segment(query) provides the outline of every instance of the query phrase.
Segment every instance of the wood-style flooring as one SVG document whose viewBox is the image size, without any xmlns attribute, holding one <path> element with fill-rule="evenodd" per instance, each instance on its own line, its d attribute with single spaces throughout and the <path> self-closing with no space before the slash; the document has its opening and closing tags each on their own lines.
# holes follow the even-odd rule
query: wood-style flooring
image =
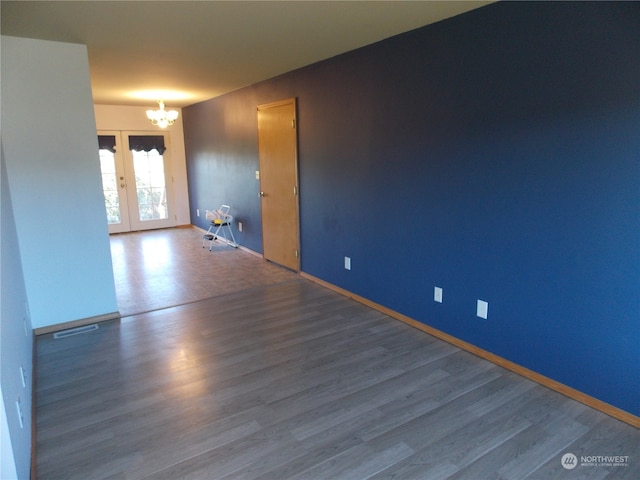
<svg viewBox="0 0 640 480">
<path fill-rule="evenodd" d="M 205 242 L 206 248 L 202 248 L 204 231 L 194 228 L 171 229 L 111 235 L 111 251 L 119 312 L 123 316 L 189 303 L 257 286 L 276 284 L 295 279 L 294 273 L 242 251 L 228 246 L 222 241 L 213 241 L 213 249 L 209 252 L 209 241 Z"/>
<path fill-rule="evenodd" d="M 140 278 L 145 270 L 188 271 L 180 280 L 185 304 L 150 311 L 146 298 L 141 301 L 140 314 L 101 324 L 97 331 L 55 340 L 51 334 L 37 338 L 37 462 L 39 479 L 234 479 L 473 479 L 640 479 L 640 432 L 636 429 L 278 267 L 241 250 L 202 252 L 196 229 L 140 233 L 140 244 L 150 241 L 167 245 L 148 262 L 144 253 L 123 250 L 137 242 L 122 242 L 122 250 L 114 249 L 114 266 L 123 261 Z M 615 455 L 628 457 L 624 465 L 583 465 L 582 457 Z M 208 275 L 217 280 L 209 288 L 210 298 L 193 300 L 188 295 Z M 578 458 L 572 470 L 562 467 L 561 458 L 570 452 Z M 186 241 L 192 250 L 186 258 L 176 254 Z M 117 273 L 118 282 L 137 282 Z M 234 255 L 234 261 L 223 262 L 222 255 Z M 180 297 L 166 297 L 170 306 Z"/>
</svg>

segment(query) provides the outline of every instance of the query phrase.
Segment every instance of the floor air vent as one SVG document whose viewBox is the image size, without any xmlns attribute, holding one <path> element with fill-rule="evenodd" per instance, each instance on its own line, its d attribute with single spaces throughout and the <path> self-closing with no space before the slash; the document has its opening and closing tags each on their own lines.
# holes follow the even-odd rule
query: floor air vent
<svg viewBox="0 0 640 480">
<path fill-rule="evenodd" d="M 83 326 L 62 331 L 54 333 L 54 339 L 60 339 L 79 334 L 87 333 L 91 331 L 97 330 L 99 328 L 97 324 L 90 324 L 92 325 Z"/>
</svg>

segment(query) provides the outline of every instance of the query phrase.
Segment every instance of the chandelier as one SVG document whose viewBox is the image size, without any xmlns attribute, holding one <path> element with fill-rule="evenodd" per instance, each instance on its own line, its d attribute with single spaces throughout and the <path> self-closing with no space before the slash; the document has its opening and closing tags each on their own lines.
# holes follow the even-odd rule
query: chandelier
<svg viewBox="0 0 640 480">
<path fill-rule="evenodd" d="M 176 119 L 178 118 L 179 112 L 174 110 L 169 111 L 165 110 L 165 106 L 163 100 L 158 101 L 159 106 L 159 110 L 147 110 L 146 112 L 147 118 L 151 121 L 152 125 L 157 126 L 161 128 L 165 128 L 168 126 L 173 125 Z"/>
</svg>

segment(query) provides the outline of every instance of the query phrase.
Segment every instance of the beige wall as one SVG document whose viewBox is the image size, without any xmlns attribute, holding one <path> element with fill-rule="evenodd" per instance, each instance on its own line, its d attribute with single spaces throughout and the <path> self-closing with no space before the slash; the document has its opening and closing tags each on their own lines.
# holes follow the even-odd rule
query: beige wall
<svg viewBox="0 0 640 480">
<path fill-rule="evenodd" d="M 177 225 L 186 225 L 191 224 L 190 220 L 185 151 L 182 118 L 181 113 L 174 125 L 164 129 L 152 126 L 146 116 L 146 109 L 158 107 L 151 101 L 148 107 L 101 105 L 94 105 L 97 130 L 142 131 L 147 131 L 153 134 L 160 132 L 169 133 L 169 143 L 168 148 L 170 152 L 174 194 L 176 205 Z"/>
</svg>

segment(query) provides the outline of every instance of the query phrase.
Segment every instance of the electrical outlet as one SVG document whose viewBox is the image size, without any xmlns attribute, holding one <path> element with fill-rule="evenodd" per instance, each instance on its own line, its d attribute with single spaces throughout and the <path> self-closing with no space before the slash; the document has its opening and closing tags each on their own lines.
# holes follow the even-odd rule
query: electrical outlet
<svg viewBox="0 0 640 480">
<path fill-rule="evenodd" d="M 200 217 L 200 210 L 198 209 L 196 209 L 196 213 L 197 217 Z"/>
<path fill-rule="evenodd" d="M 488 315 L 488 302 L 481 300 L 477 299 L 477 316 L 484 319 L 487 319 Z"/>
<path fill-rule="evenodd" d="M 443 289 L 440 287 L 436 287 L 438 286 L 434 287 L 434 301 L 440 303 L 444 302 L 443 301 Z"/>
<path fill-rule="evenodd" d="M 243 226 L 242 222 L 239 221 L 238 224 L 238 231 L 241 232 L 243 231 Z"/>
<path fill-rule="evenodd" d="M 344 268 L 347 270 L 351 270 L 351 261 L 350 257 L 346 257 L 345 255 L 344 260 Z"/>
</svg>

